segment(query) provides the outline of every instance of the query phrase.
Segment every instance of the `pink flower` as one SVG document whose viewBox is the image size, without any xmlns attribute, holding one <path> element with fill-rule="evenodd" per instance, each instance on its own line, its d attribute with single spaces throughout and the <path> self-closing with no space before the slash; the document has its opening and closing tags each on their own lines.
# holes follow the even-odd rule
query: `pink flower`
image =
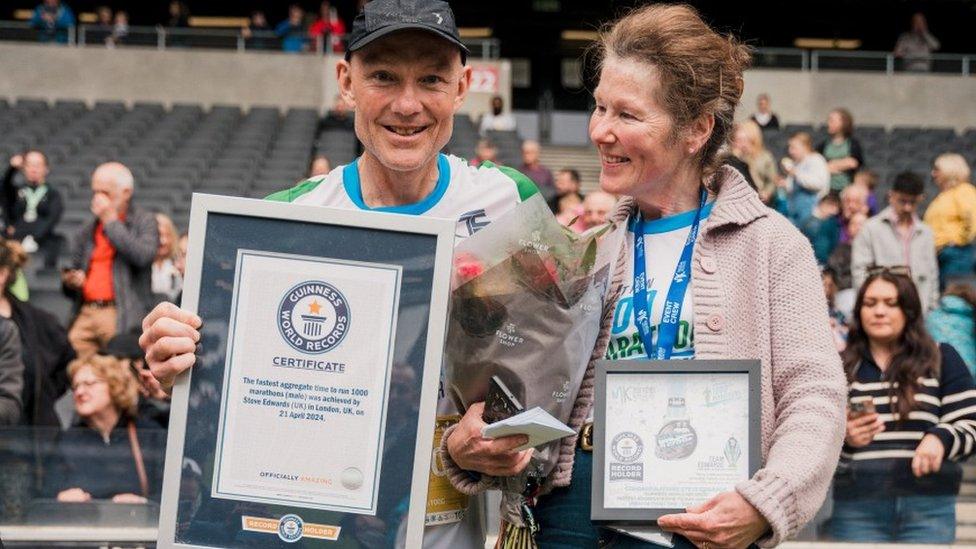
<svg viewBox="0 0 976 549">
<path fill-rule="evenodd" d="M 469 281 L 481 275 L 484 271 L 484 265 L 477 258 L 470 254 L 463 253 L 458 255 L 454 260 L 456 273 L 461 283 Z"/>
</svg>

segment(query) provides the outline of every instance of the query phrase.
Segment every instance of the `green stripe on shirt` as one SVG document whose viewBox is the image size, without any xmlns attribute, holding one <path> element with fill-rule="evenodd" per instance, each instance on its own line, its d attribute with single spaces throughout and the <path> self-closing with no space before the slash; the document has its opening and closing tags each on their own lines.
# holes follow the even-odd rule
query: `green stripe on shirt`
<svg viewBox="0 0 976 549">
<path fill-rule="evenodd" d="M 495 168 L 509 178 L 515 183 L 519 196 L 519 201 L 522 202 L 539 192 L 537 186 L 529 177 L 515 169 L 510 167 L 497 165 L 489 161 L 485 161 L 478 168 Z"/>
<path fill-rule="evenodd" d="M 323 180 L 323 177 L 313 180 L 306 180 L 299 183 L 291 188 L 273 193 L 264 198 L 266 200 L 285 202 L 293 202 L 303 195 L 307 194 L 316 188 Z"/>
</svg>

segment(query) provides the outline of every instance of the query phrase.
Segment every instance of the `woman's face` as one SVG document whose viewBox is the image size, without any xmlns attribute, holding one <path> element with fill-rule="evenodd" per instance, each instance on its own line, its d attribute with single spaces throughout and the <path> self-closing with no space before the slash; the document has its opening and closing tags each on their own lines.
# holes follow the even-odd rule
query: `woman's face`
<svg viewBox="0 0 976 549">
<path fill-rule="evenodd" d="M 72 380 L 73 397 L 76 411 L 81 418 L 87 418 L 111 408 L 113 405 L 109 390 L 108 382 L 97 377 L 91 367 L 86 366 L 78 370 Z"/>
<path fill-rule="evenodd" d="M 735 150 L 744 154 L 753 154 L 753 146 L 749 135 L 747 131 L 740 127 L 735 131 L 733 143 L 733 147 Z"/>
<path fill-rule="evenodd" d="M 860 319 L 861 325 L 870 340 L 881 342 L 888 342 L 897 340 L 904 331 L 906 323 L 906 317 L 899 303 L 897 287 L 890 282 L 880 279 L 875 279 L 866 289 L 860 313 Z"/>
<path fill-rule="evenodd" d="M 683 167 L 689 167 L 691 156 L 681 148 L 682 139 L 672 139 L 673 120 L 669 113 L 654 98 L 661 91 L 657 68 L 640 62 L 608 56 L 605 60 L 600 76 L 600 81 L 594 93 L 596 105 L 589 124 L 589 136 L 600 152 L 601 160 L 600 186 L 605 192 L 641 197 L 658 191 L 676 179 L 675 175 Z"/>
<path fill-rule="evenodd" d="M 841 115 L 835 111 L 828 114 L 827 125 L 828 134 L 832 136 L 840 135 L 842 131 L 843 127 L 843 121 Z"/>
</svg>

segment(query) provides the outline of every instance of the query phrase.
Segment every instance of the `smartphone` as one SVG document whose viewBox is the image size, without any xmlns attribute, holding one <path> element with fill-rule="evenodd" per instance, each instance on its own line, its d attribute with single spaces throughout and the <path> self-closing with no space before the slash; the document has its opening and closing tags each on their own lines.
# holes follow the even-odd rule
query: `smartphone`
<svg viewBox="0 0 976 549">
<path fill-rule="evenodd" d="M 858 416 L 877 412 L 872 398 L 858 398 L 860 399 L 850 401 L 849 406 L 852 415 Z"/>
<path fill-rule="evenodd" d="M 502 420 L 522 412 L 524 409 L 519 401 L 499 377 L 496 375 L 489 380 L 489 386 L 485 400 L 485 404 L 482 419 L 489 424 Z"/>
</svg>

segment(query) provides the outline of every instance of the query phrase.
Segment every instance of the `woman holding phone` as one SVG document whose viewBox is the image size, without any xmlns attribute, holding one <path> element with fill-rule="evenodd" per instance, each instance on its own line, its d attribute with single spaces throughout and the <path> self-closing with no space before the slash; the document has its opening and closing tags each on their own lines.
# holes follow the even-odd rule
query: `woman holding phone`
<svg viewBox="0 0 976 549">
<path fill-rule="evenodd" d="M 834 510 L 830 528 L 833 537 L 842 541 L 952 543 L 955 538 L 955 506 L 962 474 L 959 462 L 972 454 L 976 440 L 976 393 L 973 378 L 959 354 L 949 344 L 937 344 L 925 330 L 920 298 L 906 266 L 871 269 L 857 297 L 847 347 L 842 356 L 850 387 L 850 404 L 845 441 L 834 485 Z"/>
</svg>

